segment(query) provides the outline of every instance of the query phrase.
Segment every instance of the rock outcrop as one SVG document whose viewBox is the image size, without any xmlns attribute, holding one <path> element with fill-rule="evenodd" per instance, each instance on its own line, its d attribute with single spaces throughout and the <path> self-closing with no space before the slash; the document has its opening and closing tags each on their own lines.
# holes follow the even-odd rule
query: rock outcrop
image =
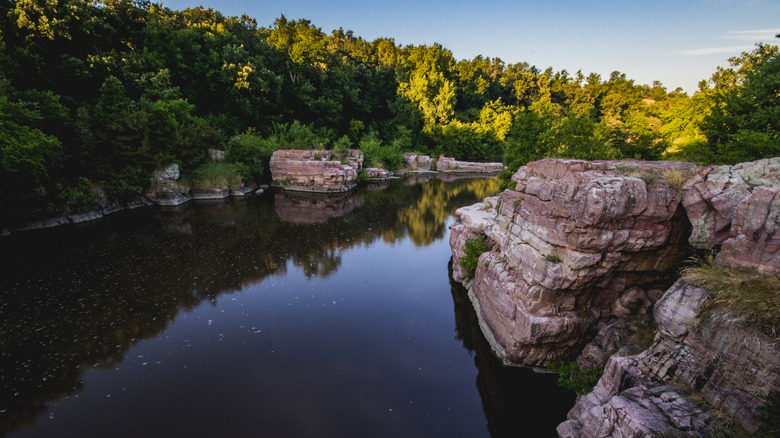
<svg viewBox="0 0 780 438">
<path fill-rule="evenodd" d="M 270 168 L 272 175 L 272 185 L 288 190 L 327 193 L 345 192 L 357 187 L 357 176 L 362 169 L 363 157 L 361 151 L 351 150 L 337 162 L 331 150 L 279 150 L 274 152 L 270 160 Z"/>
<path fill-rule="evenodd" d="M 732 166 L 711 166 L 703 169 L 687 181 L 683 187 L 683 203 L 693 228 L 689 241 L 694 248 L 709 249 L 719 246 L 730 236 L 730 228 L 734 213 L 739 203 L 760 188 L 780 186 L 780 156 Z"/>
<path fill-rule="evenodd" d="M 441 172 L 479 173 L 496 173 L 504 169 L 506 167 L 501 163 L 483 163 L 458 161 L 450 157 L 440 157 L 436 163 L 436 171 Z"/>
<path fill-rule="evenodd" d="M 481 256 L 473 280 L 469 282 L 470 295 L 479 315 L 482 328 L 498 355 L 508 363 L 535 366 L 573 356 L 594 335 L 600 323 L 615 315 L 646 311 L 659 294 L 648 292 L 666 289 L 674 280 L 676 265 L 687 256 L 684 213 L 678 208 L 681 196 L 664 178 L 664 172 L 690 172 L 696 167 L 688 163 L 664 162 L 589 162 L 577 160 L 541 160 L 522 167 L 513 177 L 517 189 L 504 191 L 500 199 L 456 211 L 457 222 L 451 228 L 450 244 L 453 250 L 453 274 L 456 280 L 465 280 L 465 274 L 459 265 L 466 239 L 485 234 L 494 248 Z"/>
<path fill-rule="evenodd" d="M 423 155 L 419 155 L 415 153 L 411 152 L 407 152 L 403 154 L 404 160 L 404 171 L 435 171 L 435 160 L 429 156 Z"/>
<path fill-rule="evenodd" d="M 762 397 L 776 398 L 780 389 L 780 347 L 776 341 L 736 316 L 721 310 L 704 313 L 704 305 L 708 299 L 707 292 L 680 280 L 656 304 L 654 312 L 659 334 L 650 348 L 634 356 L 615 355 L 611 357 L 599 382 L 592 392 L 580 398 L 568 415 L 569 420 L 558 426 L 559 437 L 651 436 L 672 431 L 684 432 L 691 436 L 709 437 L 718 426 L 716 411 L 725 412 L 748 432 L 756 433 L 761 425 L 759 407 L 763 405 Z"/>
<path fill-rule="evenodd" d="M 506 363 L 536 365 L 569 357 L 580 350 L 579 366 L 604 368 L 604 373 L 593 391 L 581 397 L 557 430 L 560 437 L 588 437 L 712 436 L 722 432 L 725 417 L 749 433 L 762 433 L 762 406 L 780 401 L 780 346 L 775 332 L 748 320 L 735 311 L 711 306 L 708 292 L 679 279 L 667 290 L 664 285 L 679 277 L 674 266 L 686 255 L 686 229 L 690 229 L 690 244 L 703 249 L 721 248 L 714 262 L 719 266 L 752 270 L 759 274 L 780 275 L 780 157 L 732 166 L 709 167 L 698 171 L 688 163 L 588 162 L 573 160 L 545 160 L 528 164 L 515 174 L 516 189 L 457 212 L 458 221 L 452 227 L 453 277 L 466 283 L 483 331 L 497 353 Z M 481 257 L 472 279 L 458 265 L 466 239 L 483 234 L 495 246 Z M 651 309 L 656 325 L 651 345 L 645 349 L 631 339 L 642 323 L 641 315 Z M 582 340 L 594 339 L 582 349 Z"/>
<path fill-rule="evenodd" d="M 148 196 L 155 204 L 165 206 L 176 206 L 190 201 L 192 198 L 189 187 L 179 182 L 180 171 L 178 165 L 174 163 L 164 168 L 158 170 L 152 175 L 151 191 Z"/>
</svg>

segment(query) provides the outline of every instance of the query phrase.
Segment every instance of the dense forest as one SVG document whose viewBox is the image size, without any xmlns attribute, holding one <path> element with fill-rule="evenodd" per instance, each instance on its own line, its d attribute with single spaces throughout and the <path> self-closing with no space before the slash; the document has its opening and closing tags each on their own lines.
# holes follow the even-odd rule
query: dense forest
<svg viewBox="0 0 780 438">
<path fill-rule="evenodd" d="M 307 20 L 279 17 L 270 28 L 258 27 L 256 20 L 247 16 L 227 17 L 212 9 L 171 10 L 145 0 L 0 0 L 0 227 L 22 223 L 37 214 L 83 207 L 105 199 L 124 201 L 146 192 L 154 169 L 175 162 L 192 182 L 219 171 L 242 183 L 261 180 L 270 153 L 279 148 L 363 149 L 368 163 L 392 169 L 401 163 L 404 150 L 471 160 L 503 160 L 511 172 L 528 161 L 547 157 L 667 159 L 683 159 L 703 163 L 730 163 L 780 155 L 780 59 L 776 45 L 758 45 L 754 51 L 729 60 L 729 67 L 720 68 L 692 95 L 666 90 L 660 82 L 640 86 L 618 71 L 608 76 L 541 69 L 526 63 L 507 64 L 495 57 L 458 60 L 442 45 L 400 46 L 390 37 L 369 42 L 342 28 L 327 34 Z M 227 159 L 216 168 L 209 158 L 209 149 L 226 150 Z"/>
</svg>

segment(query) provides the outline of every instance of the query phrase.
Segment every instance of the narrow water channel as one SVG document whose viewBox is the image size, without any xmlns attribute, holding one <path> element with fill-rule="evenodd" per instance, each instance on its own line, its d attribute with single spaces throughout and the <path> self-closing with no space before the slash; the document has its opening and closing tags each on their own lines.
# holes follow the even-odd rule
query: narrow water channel
<svg viewBox="0 0 780 438">
<path fill-rule="evenodd" d="M 461 179 L 452 181 L 401 179 L 336 197 L 271 192 L 241 200 L 213 203 L 192 203 L 176 209 L 151 208 L 115 214 L 96 224 L 17 234 L 1 239 L 0 317 L 0 436 L 15 437 L 228 437 L 550 437 L 575 400 L 573 394 L 555 386 L 555 376 L 500 365 L 484 341 L 464 289 L 450 280 L 448 235 L 454 209 L 498 192 L 495 179 Z"/>
</svg>

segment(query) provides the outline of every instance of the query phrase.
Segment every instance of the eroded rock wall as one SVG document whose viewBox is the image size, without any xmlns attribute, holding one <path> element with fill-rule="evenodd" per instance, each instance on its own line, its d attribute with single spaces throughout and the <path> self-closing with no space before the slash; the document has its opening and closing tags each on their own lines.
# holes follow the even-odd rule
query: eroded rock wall
<svg viewBox="0 0 780 438">
<path fill-rule="evenodd" d="M 494 245 L 491 251 L 482 255 L 472 280 L 466 280 L 483 329 L 497 353 L 506 363 L 537 366 L 572 356 L 594 335 L 599 324 L 616 314 L 648 309 L 656 295 L 647 292 L 668 287 L 672 282 L 676 265 L 688 255 L 685 243 L 686 218 L 678 208 L 681 196 L 663 177 L 664 172 L 693 172 L 694 164 L 672 162 L 589 162 L 578 160 L 540 160 L 521 167 L 512 179 L 517 183 L 515 190 L 505 190 L 498 201 L 458 210 L 449 241 L 454 253 L 453 274 L 456 280 L 464 281 L 466 275 L 459 266 L 463 242 L 479 234 L 485 234 Z"/>
</svg>

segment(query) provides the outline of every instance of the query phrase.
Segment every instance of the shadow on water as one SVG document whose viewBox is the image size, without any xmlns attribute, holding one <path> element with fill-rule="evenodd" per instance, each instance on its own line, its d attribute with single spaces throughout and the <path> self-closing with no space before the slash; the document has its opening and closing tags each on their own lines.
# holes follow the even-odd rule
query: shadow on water
<svg viewBox="0 0 780 438">
<path fill-rule="evenodd" d="M 380 190 L 363 190 L 340 197 L 317 197 L 279 192 L 222 203 L 194 203 L 182 208 L 145 210 L 118 213 L 97 224 L 13 235 L 0 241 L 3 270 L 0 287 L 0 436 L 36 422 L 51 403 L 82 391 L 85 371 L 115 369 L 132 347 L 165 331 L 181 314 L 209 302 L 215 307 L 220 295 L 241 290 L 271 276 L 283 276 L 291 265 L 299 269 L 306 278 L 327 278 L 340 270 L 343 250 L 380 242 L 393 244 L 407 239 L 421 249 L 446 236 L 446 220 L 456 208 L 497 193 L 495 179 L 462 179 L 448 183 L 435 179 L 409 187 L 396 180 Z M 514 395 L 507 395 L 504 386 L 518 384 L 503 375 L 485 355 L 490 351 L 477 342 L 479 331 L 465 308 L 471 308 L 453 288 L 459 337 L 474 356 L 479 371 L 478 384 L 491 432 L 497 437 L 514 413 Z"/>
<path fill-rule="evenodd" d="M 472 354 L 478 372 L 476 384 L 480 394 L 491 437 L 497 438 L 525 436 L 534 437 L 556 437 L 555 429 L 557 425 L 566 420 L 566 416 L 576 397 L 573 392 L 557 386 L 557 374 L 538 373 L 529 368 L 511 367 L 504 366 L 492 351 L 491 347 L 481 331 L 476 313 L 463 286 L 450 279 L 456 324 L 457 338 L 463 342 L 463 346 Z M 448 267 L 451 279 L 452 268 L 452 259 Z"/>
</svg>

